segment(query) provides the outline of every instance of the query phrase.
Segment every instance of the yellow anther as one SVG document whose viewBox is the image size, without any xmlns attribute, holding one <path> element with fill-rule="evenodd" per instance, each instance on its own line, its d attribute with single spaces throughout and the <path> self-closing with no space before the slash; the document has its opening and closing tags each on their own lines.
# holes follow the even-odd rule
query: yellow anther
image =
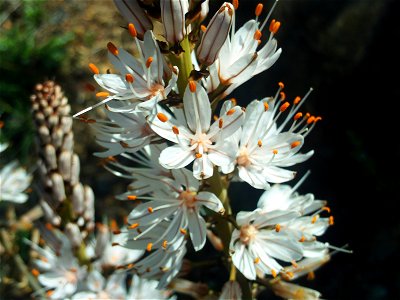
<svg viewBox="0 0 400 300">
<path fill-rule="evenodd" d="M 320 216 L 316 215 L 312 217 L 311 223 L 314 224 L 315 224 L 319 217 Z"/>
<path fill-rule="evenodd" d="M 286 273 L 287 277 L 291 279 L 294 277 L 294 273 L 289 271 L 287 272 Z"/>
<path fill-rule="evenodd" d="M 133 83 L 134 82 L 134 78 L 132 74 L 126 74 L 125 77 L 126 81 L 130 83 Z"/>
<path fill-rule="evenodd" d="M 202 32 L 204 32 L 208 29 L 207 28 L 205 25 L 201 25 L 200 28 Z"/>
<path fill-rule="evenodd" d="M 154 209 L 152 207 L 148 207 L 147 209 L 149 213 L 153 213 Z"/>
<path fill-rule="evenodd" d="M 128 29 L 132 37 L 136 38 L 137 36 L 137 32 L 135 28 L 134 24 L 130 23 L 129 22 Z"/>
<path fill-rule="evenodd" d="M 282 104 L 279 109 L 282 113 L 283 112 L 290 106 L 290 103 L 288 102 L 286 102 Z"/>
<path fill-rule="evenodd" d="M 314 280 L 315 278 L 315 273 L 312 271 L 310 271 L 307 275 L 307 280 Z"/>
<path fill-rule="evenodd" d="M 271 273 L 274 278 L 277 277 L 277 272 L 273 269 L 271 269 Z"/>
<path fill-rule="evenodd" d="M 302 143 L 300 141 L 296 141 L 292 143 L 291 146 L 292 149 L 300 145 Z"/>
<path fill-rule="evenodd" d="M 258 257 L 257 256 L 254 260 L 254 263 L 257 264 L 260 262 L 260 258 Z"/>
<path fill-rule="evenodd" d="M 213 120 L 216 121 L 217 121 L 219 117 L 217 116 L 219 115 L 213 115 Z"/>
<path fill-rule="evenodd" d="M 152 249 L 153 244 L 152 243 L 148 243 L 146 249 L 149 253 Z"/>
<path fill-rule="evenodd" d="M 264 111 L 268 111 L 269 107 L 268 103 L 266 102 L 263 103 L 264 107 Z"/>
<path fill-rule="evenodd" d="M 45 225 L 46 229 L 51 230 L 53 230 L 53 225 L 50 223 L 46 223 Z"/>
<path fill-rule="evenodd" d="M 236 98 L 231 98 L 230 101 L 232 102 L 233 106 L 236 106 L 237 105 L 237 101 Z"/>
<path fill-rule="evenodd" d="M 99 74 L 99 70 L 95 64 L 91 63 L 89 65 L 90 70 L 95 74 Z"/>
<path fill-rule="evenodd" d="M 161 122 L 165 122 L 168 121 L 168 117 L 164 114 L 160 112 L 161 113 L 157 113 L 157 117 Z"/>
<path fill-rule="evenodd" d="M 137 198 L 137 196 L 135 195 L 128 195 L 127 198 L 127 200 L 136 200 Z"/>
<path fill-rule="evenodd" d="M 281 228 L 281 225 L 280 224 L 276 224 L 275 226 L 275 230 L 276 232 L 280 232 Z"/>
<path fill-rule="evenodd" d="M 107 92 L 98 92 L 97 94 L 96 92 L 96 97 L 108 97 L 110 94 Z"/>
<path fill-rule="evenodd" d="M 256 30 L 253 37 L 254 37 L 255 40 L 260 40 L 260 39 L 262 35 L 261 31 L 260 30 Z"/>
<path fill-rule="evenodd" d="M 178 127 L 174 126 L 172 128 L 173 133 L 177 135 L 179 134 L 179 130 Z"/>
<path fill-rule="evenodd" d="M 278 150 L 277 149 L 273 149 L 272 151 L 274 155 L 278 154 Z"/>
<path fill-rule="evenodd" d="M 255 10 L 255 14 L 257 17 L 261 15 L 263 9 L 263 5 L 264 4 L 258 3 Z"/>
<path fill-rule="evenodd" d="M 301 100 L 302 99 L 298 96 L 296 97 L 295 98 L 293 102 L 294 105 L 298 104 Z"/>
<path fill-rule="evenodd" d="M 162 244 L 162 246 L 165 250 L 166 249 L 168 241 L 167 243 L 167 240 L 164 240 Z"/>
<path fill-rule="evenodd" d="M 295 114 L 294 119 L 295 120 L 297 120 L 303 116 L 304 115 L 300 112 L 299 112 Z"/>
<path fill-rule="evenodd" d="M 197 159 L 198 157 L 198 159 L 202 157 L 202 154 L 201 153 L 196 153 L 195 155 Z"/>
<path fill-rule="evenodd" d="M 226 113 L 228 116 L 234 114 L 235 110 L 236 109 L 231 109 Z"/>
<path fill-rule="evenodd" d="M 153 57 L 150 56 L 146 61 L 146 68 L 149 68 L 153 61 Z"/>
<path fill-rule="evenodd" d="M 298 265 L 295 260 L 292 260 L 291 263 L 294 268 L 298 268 Z"/>
<path fill-rule="evenodd" d="M 258 140 L 257 145 L 258 143 L 258 147 L 262 147 L 262 141 L 260 140 Z"/>
<path fill-rule="evenodd" d="M 107 45 L 107 49 L 108 47 L 109 52 L 116 56 L 118 56 L 119 52 L 117 48 L 112 42 L 108 42 Z"/>
<path fill-rule="evenodd" d="M 195 93 L 196 91 L 196 82 L 194 81 L 189 81 L 189 88 L 192 93 Z"/>
</svg>

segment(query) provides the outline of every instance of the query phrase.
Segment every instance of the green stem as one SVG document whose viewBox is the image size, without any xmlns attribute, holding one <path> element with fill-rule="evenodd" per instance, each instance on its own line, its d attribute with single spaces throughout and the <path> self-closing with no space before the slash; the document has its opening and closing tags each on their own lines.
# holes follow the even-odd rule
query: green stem
<svg viewBox="0 0 400 300">
<path fill-rule="evenodd" d="M 171 63 L 179 68 L 179 74 L 177 83 L 179 91 L 182 97 L 188 83 L 188 79 L 193 68 L 191 57 L 191 49 L 189 40 L 187 35 L 181 43 L 181 46 L 184 51 L 178 55 L 171 53 L 169 56 Z"/>
</svg>

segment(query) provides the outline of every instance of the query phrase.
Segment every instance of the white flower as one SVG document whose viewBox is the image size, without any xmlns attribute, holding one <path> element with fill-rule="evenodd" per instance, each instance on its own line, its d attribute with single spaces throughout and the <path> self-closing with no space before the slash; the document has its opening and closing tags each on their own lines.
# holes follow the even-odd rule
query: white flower
<svg viewBox="0 0 400 300">
<path fill-rule="evenodd" d="M 127 299 L 160 299 L 158 300 L 167 299 L 174 299 L 170 297 L 172 291 L 158 289 L 158 282 L 155 280 L 150 280 L 140 277 L 136 275 L 133 275 L 129 289 L 129 293 L 128 294 Z"/>
<path fill-rule="evenodd" d="M 318 242 L 315 237 L 323 233 L 331 222 L 331 218 L 319 218 L 319 212 L 330 209 L 322 207 L 325 203 L 321 201 L 315 201 L 312 194 L 301 196 L 294 192 L 297 187 L 293 189 L 287 186 L 274 185 L 270 190 L 265 191 L 258 204 L 259 208 L 252 212 L 239 212 L 237 216 L 237 223 L 241 229 L 235 229 L 232 235 L 230 248 L 232 252 L 233 264 L 249 279 L 255 279 L 257 269 L 264 274 L 271 274 L 275 276 L 282 271 L 282 266 L 275 260 L 294 263 L 304 257 L 311 257 L 320 256 L 327 252 L 328 245 Z M 314 212 L 317 208 L 321 208 L 311 216 L 303 215 Z"/>
<path fill-rule="evenodd" d="M 210 103 L 206 92 L 198 82 L 190 81 L 185 91 L 183 101 L 184 105 L 185 119 L 182 119 L 178 113 L 174 115 L 178 118 L 173 120 L 169 113 L 163 110 L 157 114 L 157 118 L 149 120 L 151 128 L 158 134 L 168 140 L 177 144 L 162 151 L 159 160 L 160 164 L 166 168 L 171 169 L 177 169 L 182 168 L 194 161 L 193 168 L 193 175 L 198 179 L 211 177 L 213 173 L 213 167 L 226 165 L 230 163 L 232 159 L 230 155 L 231 149 L 230 145 L 224 141 L 229 136 L 235 132 L 240 126 L 242 121 L 243 113 L 240 107 L 234 107 L 223 115 L 210 126 L 211 119 L 212 115 Z"/>
<path fill-rule="evenodd" d="M 242 292 L 239 283 L 236 281 L 229 280 L 229 281 L 225 283 L 222 289 L 221 296 L 220 294 L 219 300 L 241 300 L 242 298 Z"/>
<path fill-rule="evenodd" d="M 60 252 L 57 254 L 49 248 L 41 248 L 29 241 L 26 241 L 33 249 L 39 253 L 40 257 L 39 259 L 34 260 L 34 264 L 37 268 L 32 271 L 38 278 L 39 283 L 42 285 L 47 292 L 47 296 L 51 299 L 63 299 L 71 295 L 77 291 L 79 285 L 86 275 L 86 267 L 80 266 L 77 259 L 72 252 L 71 245 L 67 237 L 60 233 L 57 235 L 60 239 L 62 244 Z"/>
<path fill-rule="evenodd" d="M 175 180 L 168 178 L 159 181 L 171 190 L 165 194 L 165 190 L 161 190 L 152 197 L 138 197 L 139 200 L 150 200 L 146 202 L 138 205 L 128 216 L 128 220 L 130 224 L 138 224 L 138 226 L 149 226 L 137 236 L 133 238 L 136 240 L 145 235 L 155 227 L 163 223 L 166 218 L 171 220 L 167 227 L 152 244 L 155 244 L 166 241 L 168 243 L 175 241 L 178 237 L 186 234 L 188 228 L 190 237 L 196 251 L 200 250 L 204 245 L 206 241 L 206 225 L 205 221 L 200 214 L 200 210 L 204 206 L 216 212 L 223 213 L 224 209 L 222 204 L 218 198 L 213 194 L 209 192 L 198 192 L 199 188 L 199 182 L 193 178 L 190 172 L 183 171 L 184 169 L 171 171 Z"/>
<path fill-rule="evenodd" d="M 298 153 L 304 142 L 304 138 L 311 130 L 320 118 L 311 117 L 308 115 L 303 117 L 302 113 L 296 113 L 310 93 L 309 91 L 301 101 L 298 96 L 286 117 L 279 126 L 277 122 L 280 117 L 287 109 L 290 105 L 289 102 L 279 103 L 277 97 L 281 92 L 281 87 L 274 98 L 265 98 L 261 101 L 255 100 L 250 103 L 246 109 L 245 118 L 242 128 L 231 137 L 233 150 L 235 150 L 235 157 L 232 164 L 221 168 L 224 173 L 229 173 L 233 171 L 235 166 L 237 166 L 239 178 L 256 188 L 268 188 L 270 183 L 279 183 L 291 180 L 295 177 L 295 172 L 282 168 L 297 164 L 306 160 L 313 155 L 313 150 L 305 154 Z M 294 120 L 289 129 L 285 129 L 286 125 L 293 118 Z"/>
<path fill-rule="evenodd" d="M 126 299 L 127 292 L 125 287 L 126 273 L 114 273 L 109 276 L 107 281 L 99 271 L 94 270 L 90 272 L 86 279 L 86 285 L 90 291 L 82 291 L 73 295 L 71 299 L 74 300 L 84 299 L 86 300 L 109 299 L 122 299 L 120 300 Z"/>
<path fill-rule="evenodd" d="M 124 101 L 123 107 L 115 106 L 115 101 L 109 103 L 109 109 L 118 112 L 127 112 L 138 111 L 151 112 L 158 102 L 165 99 L 175 85 L 178 77 L 178 69 L 175 68 L 171 71 L 162 55 L 152 32 L 148 30 L 145 34 L 143 43 L 136 38 L 136 31 L 133 25 L 129 23 L 129 29 L 135 40 L 139 54 L 139 58 L 134 57 L 123 49 L 117 47 L 111 43 L 107 44 L 109 51 L 108 56 L 110 61 L 120 74 L 99 74 L 97 67 L 92 64 L 89 65 L 93 72 L 95 73 L 94 78 L 100 86 L 109 91 L 97 93 L 97 96 L 107 98 L 93 106 L 89 107 L 74 115 L 76 117 L 98 106 L 106 103 L 112 100 Z M 129 100 L 127 104 L 124 100 Z"/>
<path fill-rule="evenodd" d="M 18 203 L 23 203 L 28 199 L 28 195 L 25 192 L 31 183 L 32 177 L 31 175 L 27 173 L 25 169 L 19 166 L 17 161 L 13 161 L 4 166 L 0 171 L 0 201 L 8 201 Z M 7 144 L 0 144 L 0 153 L 7 148 Z"/>
<path fill-rule="evenodd" d="M 281 49 L 277 49 L 277 42 L 273 35 L 279 30 L 280 23 L 273 20 L 269 28 L 270 32 L 269 38 L 265 44 L 261 49 L 257 50 L 263 30 L 276 4 L 276 2 L 265 20 L 261 25 L 258 21 L 258 17 L 261 13 L 262 7 L 256 11 L 256 19 L 247 22 L 235 33 L 235 26 L 232 26 L 231 33 L 219 53 L 217 62 L 210 67 L 211 75 L 209 81 L 216 81 L 216 73 L 221 84 L 229 86 L 223 94 L 225 96 L 231 93 L 234 89 L 254 76 L 270 68 L 278 59 L 282 51 Z"/>
</svg>

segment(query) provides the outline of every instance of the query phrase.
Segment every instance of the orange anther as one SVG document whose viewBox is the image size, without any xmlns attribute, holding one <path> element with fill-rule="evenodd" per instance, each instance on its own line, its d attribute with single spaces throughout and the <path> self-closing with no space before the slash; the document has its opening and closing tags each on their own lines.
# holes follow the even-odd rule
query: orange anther
<svg viewBox="0 0 400 300">
<path fill-rule="evenodd" d="M 164 114 L 160 112 L 161 113 L 157 113 L 157 117 L 161 122 L 165 122 L 168 121 L 168 117 Z"/>
<path fill-rule="evenodd" d="M 148 207 L 147 209 L 149 213 L 153 213 L 154 209 L 152 207 Z"/>
<path fill-rule="evenodd" d="M 287 272 L 286 273 L 287 277 L 291 279 L 291 278 L 295 277 L 294 276 L 293 272 L 289 272 L 291 271 Z"/>
<path fill-rule="evenodd" d="M 112 42 L 108 42 L 107 45 L 107 49 L 108 47 L 109 52 L 116 56 L 118 56 L 119 52 L 117 48 Z"/>
<path fill-rule="evenodd" d="M 284 88 L 284 83 L 282 82 L 278 82 L 278 84 L 281 90 L 282 89 Z"/>
<path fill-rule="evenodd" d="M 216 121 L 217 121 L 219 117 L 217 116 L 219 115 L 213 115 L 213 120 Z"/>
<path fill-rule="evenodd" d="M 115 219 L 111 219 L 110 224 L 110 228 L 113 230 L 117 230 L 118 228 L 119 230 L 118 225 Z"/>
<path fill-rule="evenodd" d="M 318 121 L 322 120 L 322 117 L 319 116 L 315 118 L 314 123 L 318 122 Z"/>
<path fill-rule="evenodd" d="M 108 161 L 115 162 L 117 162 L 117 159 L 113 156 L 109 156 L 105 159 Z"/>
<path fill-rule="evenodd" d="M 322 207 L 321 210 L 326 211 L 329 213 L 331 212 L 331 209 L 329 207 L 325 206 L 326 207 Z"/>
<path fill-rule="evenodd" d="M 230 100 L 235 107 L 237 104 L 237 102 L 236 98 L 231 98 Z"/>
<path fill-rule="evenodd" d="M 45 225 L 46 229 L 51 230 L 53 230 L 53 225 L 50 223 L 46 223 Z"/>
<path fill-rule="evenodd" d="M 298 266 L 298 265 L 295 260 L 292 260 L 291 263 L 294 268 L 297 268 Z"/>
<path fill-rule="evenodd" d="M 286 94 L 284 92 L 280 92 L 280 100 L 283 101 L 286 99 Z"/>
<path fill-rule="evenodd" d="M 254 37 L 255 40 L 260 40 L 260 39 L 262 35 L 261 31 L 260 30 L 256 30 L 253 37 Z"/>
<path fill-rule="evenodd" d="M 174 126 L 172 128 L 173 133 L 177 135 L 179 134 L 179 130 L 178 127 Z"/>
<path fill-rule="evenodd" d="M 112 247 L 117 246 L 121 245 L 120 244 L 116 242 L 113 242 L 112 245 Z"/>
<path fill-rule="evenodd" d="M 304 115 L 300 112 L 299 112 L 295 114 L 294 119 L 295 120 L 297 120 L 303 116 Z"/>
<path fill-rule="evenodd" d="M 279 29 L 281 24 L 280 22 L 275 20 L 276 19 L 273 19 L 270 24 L 269 29 L 270 32 L 276 34 Z"/>
<path fill-rule="evenodd" d="M 197 159 L 198 157 L 198 159 L 202 157 L 202 154 L 201 153 L 196 153 L 195 155 Z"/>
<path fill-rule="evenodd" d="M 261 15 L 263 9 L 263 5 L 264 4 L 258 3 L 255 10 L 255 14 L 257 17 Z"/>
<path fill-rule="evenodd" d="M 133 83 L 135 78 L 134 78 L 132 74 L 126 74 L 125 77 L 126 81 L 130 83 Z"/>
<path fill-rule="evenodd" d="M 152 248 L 153 244 L 152 243 L 148 243 L 146 249 L 149 253 L 150 252 Z"/>
<path fill-rule="evenodd" d="M 278 150 L 277 149 L 273 149 L 273 151 L 272 151 L 274 155 L 278 154 Z"/>
<path fill-rule="evenodd" d="M 190 82 L 189 80 L 189 88 L 192 93 L 195 93 L 196 91 L 196 82 L 191 80 Z"/>
<path fill-rule="evenodd" d="M 47 297 L 51 297 L 54 293 L 54 290 L 48 290 L 47 292 L 46 290 L 46 295 Z"/>
<path fill-rule="evenodd" d="M 124 216 L 123 219 L 123 223 L 124 225 L 128 224 L 128 216 Z"/>
<path fill-rule="evenodd" d="M 167 240 L 164 240 L 162 244 L 162 247 L 165 249 L 167 246 Z"/>
<path fill-rule="evenodd" d="M 139 223 L 135 223 L 130 225 L 129 224 L 128 229 L 134 229 L 138 227 L 139 225 Z"/>
<path fill-rule="evenodd" d="M 218 123 L 219 128 L 222 128 L 223 126 L 223 119 L 221 119 L 223 118 L 219 119 L 219 125 Z"/>
<path fill-rule="evenodd" d="M 127 198 L 127 200 L 132 200 L 132 201 L 137 199 L 137 196 L 135 195 L 128 195 Z"/>
<path fill-rule="evenodd" d="M 271 269 L 271 273 L 274 278 L 277 277 L 277 272 L 273 269 Z"/>
<path fill-rule="evenodd" d="M 303 118 L 308 119 L 310 117 L 310 113 L 306 113 L 305 117 Z"/>
<path fill-rule="evenodd" d="M 288 102 L 284 102 L 286 103 L 282 104 L 279 110 L 282 112 L 284 112 L 290 105 L 290 103 Z"/>
<path fill-rule="evenodd" d="M 292 143 L 291 146 L 292 149 L 300 145 L 302 143 L 300 141 L 296 141 Z"/>
<path fill-rule="evenodd" d="M 269 107 L 268 103 L 266 102 L 263 103 L 264 107 L 264 111 L 268 111 Z"/>
<path fill-rule="evenodd" d="M 95 74 L 99 74 L 99 70 L 96 65 L 95 65 L 92 63 L 90 63 L 89 66 L 90 70 Z"/>
<path fill-rule="evenodd" d="M 314 122 L 315 121 L 315 117 L 314 116 L 310 116 L 307 120 L 307 124 L 310 124 Z"/>
<path fill-rule="evenodd" d="M 180 232 L 185 235 L 186 235 L 187 231 L 186 229 L 182 228 L 180 228 Z"/>
<path fill-rule="evenodd" d="M 96 92 L 96 97 L 108 97 L 110 94 L 107 92 L 98 92 L 97 94 Z"/>
<path fill-rule="evenodd" d="M 329 218 L 329 225 L 334 225 L 334 218 L 335 217 L 331 216 Z"/>
<path fill-rule="evenodd" d="M 237 0 L 232 0 L 232 5 L 233 5 L 235 10 L 237 10 L 239 5 L 239 1 Z"/>
<path fill-rule="evenodd" d="M 281 228 L 281 225 L 280 224 L 276 224 L 275 226 L 275 230 L 276 232 L 280 232 Z"/>
<path fill-rule="evenodd" d="M 226 113 L 228 116 L 233 114 L 235 111 L 235 109 L 231 109 Z"/>
<path fill-rule="evenodd" d="M 115 235 L 117 235 L 121 233 L 121 230 L 114 230 L 113 233 Z"/>
<path fill-rule="evenodd" d="M 299 242 L 304 242 L 306 240 L 305 236 L 302 236 L 299 240 Z"/>
<path fill-rule="evenodd" d="M 320 216 L 316 215 L 312 217 L 311 223 L 314 224 L 315 224 L 318 219 L 318 217 Z"/>
<path fill-rule="evenodd" d="M 312 271 L 310 271 L 307 275 L 307 280 L 314 280 L 315 278 L 315 273 Z"/>
<path fill-rule="evenodd" d="M 257 145 L 258 143 L 258 147 L 262 147 L 262 141 L 260 140 L 258 140 Z"/>
<path fill-rule="evenodd" d="M 200 28 L 202 32 L 204 32 L 208 29 L 207 28 L 205 25 L 201 25 Z"/>
<path fill-rule="evenodd" d="M 136 38 L 137 36 L 137 32 L 135 28 L 134 24 L 130 23 L 129 22 L 128 29 L 132 37 Z"/>
<path fill-rule="evenodd" d="M 294 105 L 298 104 L 301 100 L 302 99 L 298 96 L 296 97 L 295 98 L 293 102 Z"/>
<path fill-rule="evenodd" d="M 153 57 L 150 56 L 146 61 L 146 68 L 149 68 L 151 64 L 153 61 Z"/>
<path fill-rule="evenodd" d="M 260 262 L 260 258 L 258 257 L 257 256 L 254 260 L 254 264 L 258 264 Z"/>
<path fill-rule="evenodd" d="M 32 275 L 34 275 L 36 277 L 40 275 L 40 272 L 36 269 L 32 269 L 31 271 Z"/>
</svg>

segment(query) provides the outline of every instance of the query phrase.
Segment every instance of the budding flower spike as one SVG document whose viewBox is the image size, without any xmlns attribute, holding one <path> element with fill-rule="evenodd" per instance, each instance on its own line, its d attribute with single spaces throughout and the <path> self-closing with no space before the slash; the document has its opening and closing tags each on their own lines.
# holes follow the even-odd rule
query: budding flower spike
<svg viewBox="0 0 400 300">
<path fill-rule="evenodd" d="M 144 36 L 144 41 L 139 41 L 136 36 L 133 36 L 139 53 L 139 59 L 133 56 L 123 49 L 116 47 L 113 43 L 108 43 L 108 57 L 111 62 L 119 74 L 99 74 L 97 68 L 95 69 L 92 64 L 90 68 L 94 73 L 94 78 L 101 87 L 109 92 L 99 92 L 97 96 L 106 98 L 100 102 L 77 113 L 73 117 L 77 117 L 101 105 L 108 103 L 109 109 L 118 112 L 129 112 L 134 111 L 147 112 L 151 112 L 159 101 L 165 99 L 177 82 L 178 76 L 178 68 L 167 66 L 165 59 L 162 55 L 152 32 L 148 30 Z M 135 34 L 136 30 L 133 24 L 129 24 L 130 34 Z M 121 100 L 122 106 L 115 103 Z"/>
</svg>

